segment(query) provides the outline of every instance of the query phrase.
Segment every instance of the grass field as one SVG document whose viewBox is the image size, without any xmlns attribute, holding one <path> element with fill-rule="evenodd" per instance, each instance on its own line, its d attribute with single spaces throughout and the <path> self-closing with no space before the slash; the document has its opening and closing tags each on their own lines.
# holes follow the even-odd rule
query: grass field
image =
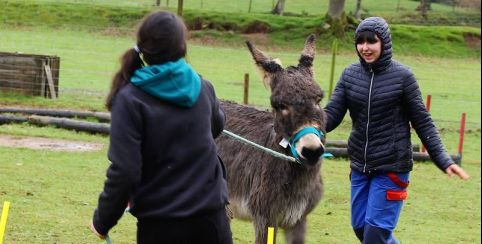
<svg viewBox="0 0 482 244">
<path fill-rule="evenodd" d="M 1 160 L 0 185 L 0 201 L 10 200 L 11 205 L 5 238 L 5 243 L 102 243 L 88 231 L 86 226 L 96 205 L 97 197 L 101 189 L 108 163 L 106 159 L 107 138 L 51 128 L 37 128 L 24 125 L 2 125 L 0 129 L 0 133 L 50 137 L 100 142 L 106 144 L 102 151 L 95 152 L 73 153 L 64 153 L 0 147 Z M 467 152 L 467 160 L 463 160 L 463 165 L 472 178 L 466 182 L 447 178 L 436 167 L 429 163 L 417 163 L 412 173 L 409 194 L 395 235 L 404 243 L 480 243 L 480 157 L 476 159 L 480 152 L 480 133 L 470 133 L 466 142 L 470 149 L 478 151 L 477 155 Z M 348 162 L 344 160 L 325 160 L 322 171 L 325 187 L 325 196 L 308 219 L 307 243 L 356 243 L 349 226 L 348 183 Z M 129 215 L 125 215 L 109 234 L 115 243 L 135 243 L 135 219 Z M 250 223 L 235 220 L 231 225 L 235 242 L 245 244 L 252 243 L 254 234 Z M 455 133 L 443 133 L 444 140 L 457 134 Z M 280 236 L 280 243 L 285 243 Z"/>
<path fill-rule="evenodd" d="M 47 28 L 2 29 L 0 37 L 0 51 L 12 51 L 59 56 L 61 60 L 60 83 L 60 99 L 56 100 L 34 99 L 4 94 L 1 103 L 22 103 L 33 106 L 68 107 L 99 110 L 103 110 L 103 100 L 109 88 L 111 77 L 119 65 L 118 59 L 122 53 L 134 43 L 134 38 L 110 36 L 82 31 L 52 30 Z M 424 96 L 432 95 L 431 111 L 435 120 L 454 122 L 456 128 L 462 112 L 467 112 L 470 129 L 480 129 L 480 59 L 452 59 L 430 58 L 419 56 L 399 56 L 395 49 L 394 58 L 411 67 L 418 80 Z M 263 88 L 259 75 L 246 48 L 218 48 L 211 46 L 194 44 L 189 47 L 188 59 L 198 72 L 211 81 L 216 87 L 219 97 L 242 102 L 243 80 L 245 72 L 250 74 L 250 103 L 260 106 L 268 106 L 269 91 Z M 326 53 L 318 53 L 315 59 L 315 78 L 326 92 L 329 88 L 331 55 Z M 354 54 L 345 54 L 337 56 L 334 77 L 335 83 L 345 66 L 357 60 Z M 292 52 L 278 51 L 266 53 L 274 57 L 279 57 L 285 65 L 295 64 L 300 54 Z M 300 52 L 304 43 L 298 43 Z M 252 40 L 256 44 L 256 39 Z"/>
<path fill-rule="evenodd" d="M 481 243 L 481 60 L 475 55 L 470 58 L 448 58 L 419 55 L 400 54 L 395 50 L 394 58 L 411 67 L 418 80 L 424 97 L 432 94 L 431 113 L 440 131 L 443 142 L 452 155 L 457 151 L 460 113 L 467 112 L 466 133 L 462 165 L 472 177 L 466 182 L 448 178 L 431 163 L 416 163 L 410 179 L 409 195 L 395 233 L 402 243 Z M 5 200 L 11 203 L 4 243 L 102 243 L 86 227 L 90 220 L 105 178 L 105 171 L 109 164 L 106 156 L 108 137 L 75 132 L 49 127 L 37 127 L 26 124 L 0 125 L 0 133 L 19 136 L 32 136 L 98 142 L 105 146 L 98 152 L 58 152 L 20 148 L 0 147 L 0 207 Z M 60 88 L 60 98 L 56 100 L 29 97 L 4 93 L 0 94 L 0 106 L 9 105 L 55 108 L 87 109 L 104 111 L 103 100 L 108 90 L 112 74 L 118 67 L 118 59 L 122 52 L 133 45 L 134 39 L 127 34 L 105 29 L 100 33 L 82 29 L 52 28 L 47 25 L 29 26 L 18 26 L 2 25 L 0 32 L 0 51 L 58 55 L 61 59 Z M 263 86 L 247 50 L 241 43 L 236 47 L 220 47 L 190 42 L 188 60 L 200 74 L 214 83 L 218 97 L 242 102 L 242 81 L 245 73 L 250 73 L 250 104 L 267 108 L 269 101 L 269 92 Z M 349 214 L 349 200 L 348 163 L 345 159 L 324 160 L 322 172 L 325 186 L 325 196 L 308 219 L 307 243 L 357 243 L 350 227 Z M 135 219 L 127 213 L 110 233 L 114 243 L 135 243 Z M 319 51 L 315 59 L 315 78 L 328 94 L 331 57 L 328 51 Z M 250 223 L 234 220 L 232 224 L 234 243 L 246 244 L 254 241 L 254 233 Z M 271 49 L 267 53 L 282 60 L 285 65 L 295 64 L 300 52 Z M 336 57 L 335 82 L 345 66 L 357 60 L 354 53 L 343 52 Z M 338 129 L 328 135 L 328 139 L 347 139 L 351 122 L 345 121 Z M 287 1 L 287 12 L 301 12 L 314 1 L 303 0 L 294 2 Z M 396 1 L 388 1 L 385 5 L 373 0 L 362 1 L 374 11 L 387 11 L 382 6 L 396 7 Z M 253 6 L 253 11 L 263 12 L 273 2 L 261 0 L 265 7 Z M 128 1 L 133 6 L 148 6 L 152 1 Z M 229 1 L 237 5 L 230 8 L 243 10 L 245 1 Z M 101 3 L 115 5 L 128 4 L 127 1 L 112 0 Z M 200 4 L 200 0 L 186 0 L 185 4 L 190 6 Z M 401 1 L 403 6 L 415 6 L 417 1 Z M 204 1 L 203 8 L 209 8 L 214 1 Z M 263 41 L 257 36 L 248 36 L 256 43 Z M 301 51 L 303 42 L 292 44 Z M 393 36 L 395 46 L 407 44 L 396 42 L 397 36 Z M 418 138 L 413 134 L 413 143 L 420 144 Z M 434 47 L 429 44 L 419 44 L 429 49 Z M 346 5 L 354 6 L 354 0 L 349 0 Z M 52 0 L 38 0 L 38 2 L 60 2 Z M 329 50 L 330 46 L 320 46 L 319 49 Z M 284 243 L 283 236 L 278 236 L 279 243 Z M 72 0 L 71 2 L 84 3 L 88 1 Z M 98 3 L 102 1 L 90 0 L 87 3 Z M 447 13 L 452 9 L 442 6 Z M 440 48 L 452 48 L 448 45 Z"/>
</svg>

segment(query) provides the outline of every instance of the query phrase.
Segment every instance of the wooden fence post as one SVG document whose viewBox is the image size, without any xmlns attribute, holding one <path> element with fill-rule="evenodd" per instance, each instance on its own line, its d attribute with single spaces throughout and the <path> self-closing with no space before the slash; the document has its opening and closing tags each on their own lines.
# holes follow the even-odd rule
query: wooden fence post
<svg viewBox="0 0 482 244">
<path fill-rule="evenodd" d="M 56 99 L 57 97 L 55 90 L 54 83 L 52 76 L 52 74 L 51 69 L 49 64 L 45 65 L 44 64 L 45 74 L 47 79 L 49 91 L 51 96 L 51 98 Z"/>
<path fill-rule="evenodd" d="M 249 90 L 249 74 L 247 73 L 245 73 L 244 80 L 244 87 L 243 102 L 244 104 L 248 104 Z"/>
<path fill-rule="evenodd" d="M 178 16 L 182 16 L 183 14 L 183 0 L 178 0 L 178 8 L 177 12 Z"/>
<path fill-rule="evenodd" d="M 334 73 L 336 57 L 337 49 L 337 39 L 334 39 L 332 45 L 332 57 L 331 70 L 329 82 L 328 100 L 330 98 L 332 93 L 333 87 Z"/>
<path fill-rule="evenodd" d="M 40 96 L 42 97 L 46 97 L 45 90 L 45 84 L 46 79 L 45 74 L 46 72 L 43 70 L 42 69 L 41 76 L 40 92 Z M 42 60 L 42 67 L 45 67 L 46 65 L 46 60 Z"/>
</svg>

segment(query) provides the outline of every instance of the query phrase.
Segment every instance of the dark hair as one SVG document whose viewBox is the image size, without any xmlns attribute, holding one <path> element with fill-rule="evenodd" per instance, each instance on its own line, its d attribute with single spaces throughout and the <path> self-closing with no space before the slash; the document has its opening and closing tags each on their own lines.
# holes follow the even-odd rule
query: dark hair
<svg viewBox="0 0 482 244">
<path fill-rule="evenodd" d="M 186 41 L 187 29 L 182 19 L 172 13 L 164 11 L 158 11 L 150 14 L 144 18 L 139 27 L 137 33 L 137 46 L 140 52 L 139 54 L 133 47 L 126 51 L 121 58 L 121 67 L 113 77 L 110 91 L 106 99 L 106 106 L 109 111 L 112 106 L 113 99 L 119 90 L 128 83 L 135 70 L 141 68 L 144 64 L 143 60 L 150 65 L 161 64 L 170 61 L 175 61 L 186 56 L 187 48 Z"/>
<path fill-rule="evenodd" d="M 356 34 L 355 40 L 355 44 L 359 44 L 362 43 L 367 42 L 372 44 L 377 42 L 376 36 L 377 37 L 376 33 L 371 31 L 361 31 Z"/>
</svg>

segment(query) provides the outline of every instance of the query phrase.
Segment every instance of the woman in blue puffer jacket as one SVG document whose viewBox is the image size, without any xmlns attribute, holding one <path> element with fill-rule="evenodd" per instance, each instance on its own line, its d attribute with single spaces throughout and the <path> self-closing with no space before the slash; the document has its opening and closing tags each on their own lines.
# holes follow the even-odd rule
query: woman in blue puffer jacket
<svg viewBox="0 0 482 244">
<path fill-rule="evenodd" d="M 408 67 L 392 59 L 392 43 L 389 27 L 385 20 L 379 17 L 371 17 L 362 21 L 356 29 L 355 40 L 356 50 L 360 61 L 351 65 L 344 70 L 329 102 L 324 109 L 327 116 L 326 129 L 328 133 L 340 124 L 348 109 L 352 122 L 352 129 L 348 142 L 348 150 L 351 172 L 351 224 L 358 239 L 364 243 L 398 243 L 392 233 L 395 228 L 405 199 L 407 195 L 406 191 L 409 181 L 409 174 L 413 166 L 410 124 L 414 128 L 436 166 L 450 176 L 457 175 L 462 179 L 468 179 L 468 175 L 451 159 L 443 145 L 429 113 L 426 111 L 416 79 Z"/>
</svg>

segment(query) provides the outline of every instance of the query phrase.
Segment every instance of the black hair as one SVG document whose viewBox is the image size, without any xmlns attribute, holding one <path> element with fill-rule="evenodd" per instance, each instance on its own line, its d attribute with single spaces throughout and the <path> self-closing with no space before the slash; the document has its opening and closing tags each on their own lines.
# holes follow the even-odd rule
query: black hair
<svg viewBox="0 0 482 244">
<path fill-rule="evenodd" d="M 355 37 L 355 44 L 358 44 L 362 43 L 367 42 L 372 44 L 377 42 L 376 36 L 377 37 L 378 37 L 376 33 L 371 31 L 360 31 L 362 32 L 358 32 Z M 379 39 L 381 40 L 380 37 Z"/>
<path fill-rule="evenodd" d="M 133 48 L 128 49 L 123 55 L 121 59 L 121 67 L 113 77 L 110 91 L 106 99 L 106 106 L 109 111 L 112 106 L 113 99 L 119 90 L 128 83 L 131 77 L 137 69 L 144 67 L 143 59 L 148 65 L 160 64 L 171 61 L 175 61 L 186 56 L 187 50 L 186 39 L 187 33 L 187 29 L 182 19 L 170 12 L 164 11 L 159 11 L 150 14 L 145 17 L 138 28 L 137 35 L 137 43 L 138 51 Z"/>
<path fill-rule="evenodd" d="M 143 56 L 143 58 L 149 65 L 160 64 L 170 61 L 174 61 L 186 56 L 186 35 L 187 31 L 185 25 L 182 20 L 173 13 L 161 11 L 152 14 L 147 17 L 139 28 L 137 35 L 137 44 Z"/>
</svg>

